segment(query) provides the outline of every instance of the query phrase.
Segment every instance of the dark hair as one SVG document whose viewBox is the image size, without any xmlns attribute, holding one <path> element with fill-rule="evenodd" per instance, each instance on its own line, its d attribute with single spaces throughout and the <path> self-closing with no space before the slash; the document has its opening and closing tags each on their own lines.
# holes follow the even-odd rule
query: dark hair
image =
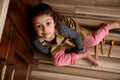
<svg viewBox="0 0 120 80">
<path fill-rule="evenodd" d="M 40 15 L 48 14 L 53 18 L 55 23 L 56 23 L 57 26 L 58 24 L 59 20 L 58 22 L 59 19 L 57 18 L 59 18 L 58 13 L 55 12 L 52 8 L 52 7 L 45 3 L 41 3 L 31 8 L 28 13 L 28 24 L 30 29 L 30 33 L 32 37 L 33 35 L 32 39 L 33 37 L 36 38 L 37 36 L 37 35 L 33 26 L 33 18 Z"/>
<path fill-rule="evenodd" d="M 33 7 L 30 11 L 29 16 L 31 18 L 29 18 L 31 21 L 31 23 L 34 17 L 39 15 L 48 14 L 54 19 L 55 23 L 59 22 L 58 21 L 58 13 L 55 12 L 52 8 L 52 7 L 45 3 L 41 3 Z"/>
</svg>

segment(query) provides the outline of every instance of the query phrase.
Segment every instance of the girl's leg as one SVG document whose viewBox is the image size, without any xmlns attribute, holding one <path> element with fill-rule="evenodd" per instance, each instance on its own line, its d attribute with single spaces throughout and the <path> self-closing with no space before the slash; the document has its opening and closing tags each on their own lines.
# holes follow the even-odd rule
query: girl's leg
<svg viewBox="0 0 120 80">
<path fill-rule="evenodd" d="M 89 62 L 95 66 L 99 66 L 98 62 L 91 56 L 89 51 L 87 50 L 85 53 L 81 54 L 82 53 L 78 54 L 77 55 L 77 59 L 83 59 L 81 58 L 86 59 L 89 61 Z"/>
<path fill-rule="evenodd" d="M 55 57 L 54 55 L 53 58 L 54 65 L 59 66 L 66 66 L 75 64 L 76 60 L 84 58 L 86 59 L 91 63 L 96 66 L 98 66 L 98 64 L 96 60 L 90 55 L 88 51 L 87 51 L 84 53 L 79 53 L 77 54 L 73 52 L 71 53 L 65 54 L 64 50 L 59 51 L 56 55 L 55 53 Z"/>
<path fill-rule="evenodd" d="M 83 43 L 86 47 L 86 45 L 94 46 L 96 45 L 101 41 L 102 41 L 103 38 L 108 35 L 109 31 L 109 30 L 113 29 L 120 28 L 120 22 L 112 22 L 114 23 L 107 24 L 107 25 L 102 27 L 95 32 L 93 34 L 89 36 L 84 40 L 83 39 Z"/>
<path fill-rule="evenodd" d="M 105 27 L 102 27 L 95 32 L 90 35 L 84 40 L 83 41 L 83 45 L 87 46 L 87 45 L 91 46 L 95 46 L 96 45 L 101 41 L 102 41 L 103 38 L 108 35 L 109 31 L 107 27 L 103 26 Z"/>
<path fill-rule="evenodd" d="M 117 29 L 115 28 L 120 28 L 120 22 L 113 22 L 106 25 L 107 28 L 108 26 L 108 30 Z"/>
<path fill-rule="evenodd" d="M 62 50 L 58 52 L 52 57 L 53 59 L 53 61 L 54 65 L 59 66 L 66 66 L 70 65 L 75 64 L 76 60 L 76 53 L 73 52 L 71 53 L 66 54 L 65 51 L 66 50 Z"/>
</svg>

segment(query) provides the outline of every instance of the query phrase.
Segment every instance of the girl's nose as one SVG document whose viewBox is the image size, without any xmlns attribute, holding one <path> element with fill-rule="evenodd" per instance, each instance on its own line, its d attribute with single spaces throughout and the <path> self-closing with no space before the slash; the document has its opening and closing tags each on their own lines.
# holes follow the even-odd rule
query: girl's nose
<svg viewBox="0 0 120 80">
<path fill-rule="evenodd" d="M 45 33 L 47 29 L 45 25 L 43 25 L 42 28 L 42 29 Z"/>
</svg>

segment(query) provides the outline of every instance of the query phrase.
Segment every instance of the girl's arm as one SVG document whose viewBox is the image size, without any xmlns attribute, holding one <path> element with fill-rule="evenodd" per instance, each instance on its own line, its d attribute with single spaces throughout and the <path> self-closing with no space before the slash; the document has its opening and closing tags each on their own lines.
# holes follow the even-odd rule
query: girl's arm
<svg viewBox="0 0 120 80">
<path fill-rule="evenodd" d="M 37 39 L 35 39 L 33 43 L 36 48 L 42 53 L 49 55 L 50 51 L 50 48 L 47 47 L 42 45 L 40 41 Z"/>
<path fill-rule="evenodd" d="M 77 52 L 79 52 L 83 50 L 82 40 L 78 32 L 77 32 L 66 25 L 64 23 L 60 22 L 59 30 L 61 35 L 66 36 L 64 37 L 71 38 L 73 40 L 74 40 L 75 43 L 77 48 Z"/>
</svg>

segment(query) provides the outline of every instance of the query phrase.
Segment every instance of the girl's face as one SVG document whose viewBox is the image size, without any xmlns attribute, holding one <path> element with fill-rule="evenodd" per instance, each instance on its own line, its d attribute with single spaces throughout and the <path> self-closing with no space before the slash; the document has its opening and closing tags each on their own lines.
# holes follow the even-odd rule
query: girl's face
<svg viewBox="0 0 120 80">
<path fill-rule="evenodd" d="M 33 23 L 34 27 L 38 35 L 42 38 L 46 39 L 47 40 L 51 40 L 55 35 L 54 30 L 55 32 L 55 23 L 53 19 L 50 15 L 44 14 L 45 15 L 40 15 L 39 17 L 39 15 L 35 17 L 34 16 Z"/>
</svg>

